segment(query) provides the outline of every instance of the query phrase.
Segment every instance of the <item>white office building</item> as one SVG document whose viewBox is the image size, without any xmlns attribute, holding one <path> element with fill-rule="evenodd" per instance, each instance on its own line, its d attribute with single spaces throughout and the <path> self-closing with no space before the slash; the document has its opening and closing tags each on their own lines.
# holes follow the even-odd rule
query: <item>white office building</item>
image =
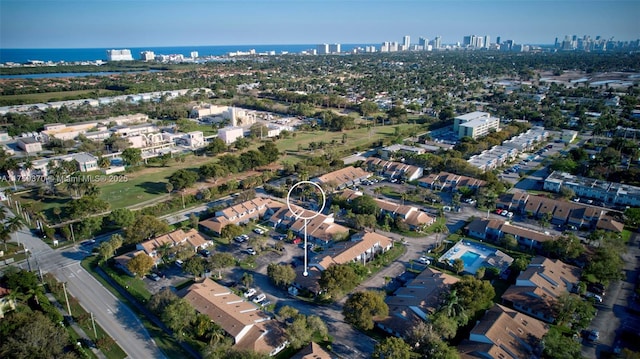
<svg viewBox="0 0 640 359">
<path fill-rule="evenodd" d="M 327 44 L 321 44 L 316 46 L 316 50 L 318 55 L 324 55 L 329 54 L 329 45 Z"/>
<path fill-rule="evenodd" d="M 337 54 L 341 53 L 341 45 L 339 44 L 333 44 L 329 45 L 329 53 L 333 54 Z"/>
<path fill-rule="evenodd" d="M 155 53 L 152 51 L 144 51 L 140 53 L 140 59 L 143 61 L 151 61 L 155 60 Z"/>
</svg>

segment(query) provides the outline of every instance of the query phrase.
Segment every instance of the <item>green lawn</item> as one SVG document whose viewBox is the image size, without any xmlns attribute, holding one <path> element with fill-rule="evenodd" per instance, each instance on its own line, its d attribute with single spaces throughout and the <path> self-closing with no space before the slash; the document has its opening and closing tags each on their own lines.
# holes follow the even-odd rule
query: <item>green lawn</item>
<svg viewBox="0 0 640 359">
<path fill-rule="evenodd" d="M 337 141 L 334 149 L 361 147 L 368 146 L 370 143 L 395 134 L 395 127 L 399 127 L 403 130 L 412 126 L 408 124 L 399 124 L 401 125 L 372 127 L 370 129 L 364 128 L 339 132 L 321 131 L 299 132 L 295 132 L 296 136 L 285 139 L 279 140 L 276 144 L 280 151 L 284 151 L 297 152 L 299 144 L 302 147 L 302 155 L 311 154 L 308 150 L 309 143 L 322 141 L 330 145 L 333 140 Z M 342 144 L 343 134 L 347 134 L 346 143 Z"/>
</svg>

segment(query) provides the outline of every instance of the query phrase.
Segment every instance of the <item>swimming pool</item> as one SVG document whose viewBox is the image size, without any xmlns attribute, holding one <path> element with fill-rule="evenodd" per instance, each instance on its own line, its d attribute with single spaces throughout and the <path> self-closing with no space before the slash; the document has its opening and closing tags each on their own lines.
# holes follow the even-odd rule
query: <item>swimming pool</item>
<svg viewBox="0 0 640 359">
<path fill-rule="evenodd" d="M 463 261 L 465 269 L 469 269 L 481 255 L 471 251 L 467 250 L 466 252 L 462 254 L 459 258 Z M 450 261 L 453 263 L 453 260 Z"/>
</svg>

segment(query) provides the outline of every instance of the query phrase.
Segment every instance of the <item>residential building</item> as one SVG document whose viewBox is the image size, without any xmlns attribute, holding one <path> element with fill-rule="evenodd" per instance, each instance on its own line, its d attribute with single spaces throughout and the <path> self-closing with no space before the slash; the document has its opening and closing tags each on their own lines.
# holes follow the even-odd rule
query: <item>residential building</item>
<svg viewBox="0 0 640 359">
<path fill-rule="evenodd" d="M 367 172 L 361 168 L 350 166 L 343 168 L 312 179 L 312 182 L 321 184 L 325 184 L 337 190 L 343 189 L 349 186 L 357 185 L 363 180 L 371 176 L 371 173 Z"/>
<path fill-rule="evenodd" d="M 157 264 L 162 260 L 157 251 L 159 247 L 166 246 L 171 247 L 180 246 L 184 246 L 191 249 L 194 253 L 201 249 L 211 246 L 212 242 L 204 238 L 196 229 L 192 229 L 185 233 L 182 229 L 179 229 L 174 231 L 154 238 L 143 242 L 136 245 L 136 249 L 152 257 Z"/>
<path fill-rule="evenodd" d="M 510 139 L 503 141 L 502 145 L 507 147 L 511 147 L 515 148 L 520 152 L 524 152 L 528 151 L 533 150 L 535 146 L 539 143 L 544 141 L 550 136 L 549 132 L 544 129 L 544 127 L 533 127 L 525 132 L 513 137 Z"/>
<path fill-rule="evenodd" d="M 622 224 L 606 214 L 612 210 L 604 208 L 575 202 L 569 202 L 562 200 L 551 199 L 545 196 L 531 196 L 526 192 L 520 191 L 516 191 L 512 193 L 506 193 L 500 196 L 496 203 L 496 207 L 504 209 L 536 218 L 548 218 L 551 223 L 561 226 L 566 224 L 575 226 L 579 228 L 596 228 L 616 231 L 624 226 Z"/>
<path fill-rule="evenodd" d="M 141 61 L 154 61 L 155 59 L 155 53 L 152 51 L 144 51 L 140 53 L 140 57 Z"/>
<path fill-rule="evenodd" d="M 458 134 L 458 138 L 469 137 L 475 139 L 486 135 L 492 132 L 496 132 L 500 130 L 499 126 L 500 122 L 499 118 L 491 117 L 489 113 L 478 111 L 455 117 L 453 131 Z"/>
<path fill-rule="evenodd" d="M 437 311 L 443 303 L 442 299 L 448 292 L 451 285 L 461 280 L 453 275 L 446 274 L 435 269 L 428 267 L 414 278 L 398 289 L 391 295 L 386 297 L 385 301 L 389 308 L 389 316 L 380 320 L 376 320 L 376 325 L 383 330 L 398 337 L 403 337 L 408 329 L 417 321 L 427 321 L 429 316 Z"/>
<path fill-rule="evenodd" d="M 115 257 L 113 258 L 115 266 L 131 277 L 135 277 L 137 273 L 133 273 L 129 270 L 128 265 L 129 261 L 139 255 L 143 255 L 146 253 L 141 250 L 134 250 L 136 251 L 131 251 Z"/>
<path fill-rule="evenodd" d="M 575 176 L 565 172 L 554 171 L 544 180 L 544 189 L 553 192 L 560 192 L 562 186 L 571 189 L 578 196 L 592 199 L 603 202 L 610 205 L 640 207 L 640 187 L 594 179 L 585 177 Z"/>
<path fill-rule="evenodd" d="M 505 235 L 512 235 L 520 246 L 530 249 L 540 250 L 544 242 L 555 240 L 555 237 L 546 233 L 515 225 L 510 222 L 497 219 L 475 219 L 465 227 L 467 234 L 471 237 L 482 240 L 499 241 L 503 239 Z"/>
<path fill-rule="evenodd" d="M 495 146 L 488 150 L 486 150 L 477 155 L 472 156 L 467 162 L 483 171 L 491 170 L 499 167 L 515 159 L 519 153 L 517 149 L 513 147 L 498 145 L 500 146 Z"/>
<path fill-rule="evenodd" d="M 231 144 L 235 142 L 238 138 L 243 138 L 244 136 L 244 132 L 243 128 L 239 127 L 225 127 L 227 128 L 222 128 L 218 130 L 218 137 L 223 140 L 226 145 Z"/>
<path fill-rule="evenodd" d="M 376 173 L 390 179 L 394 178 L 409 181 L 417 180 L 419 178 L 423 176 L 423 168 L 421 167 L 410 165 L 399 162 L 393 162 L 372 157 L 367 159 L 366 163 L 368 171 Z"/>
<path fill-rule="evenodd" d="M 198 312 L 207 316 L 224 330 L 233 340 L 233 348 L 239 350 L 245 350 L 264 353 L 274 356 L 285 348 L 288 344 L 284 331 L 281 325 L 262 311 L 258 309 L 256 305 L 233 293 L 230 289 L 219 284 L 206 277 L 203 281 L 192 284 L 181 293 L 186 301 Z"/>
<path fill-rule="evenodd" d="M 37 153 L 42 151 L 42 144 L 33 137 L 22 137 L 17 139 L 17 146 L 28 154 L 32 154 Z"/>
<path fill-rule="evenodd" d="M 476 179 L 471 177 L 463 176 L 447 172 L 441 172 L 437 174 L 431 174 L 418 180 L 418 186 L 424 187 L 435 190 L 439 190 L 451 192 L 458 191 L 460 188 L 465 187 L 475 190 L 486 185 L 485 181 Z"/>
<path fill-rule="evenodd" d="M 204 220 L 199 222 L 199 226 L 203 228 L 204 230 L 216 235 L 221 235 L 222 229 L 229 224 L 239 225 L 244 224 L 261 219 L 269 209 L 287 208 L 286 204 L 269 199 L 258 197 L 226 208 L 215 212 L 215 217 Z"/>
<path fill-rule="evenodd" d="M 325 55 L 330 53 L 329 46 L 329 44 L 320 44 L 316 46 L 316 53 L 319 55 Z"/>
<path fill-rule="evenodd" d="M 463 358 L 470 358 L 519 359 L 523 358 L 536 359 L 540 358 L 543 350 L 543 338 L 549 329 L 548 324 L 496 303 L 492 308 L 488 310 L 471 331 L 468 340 L 465 340 L 456 348 Z"/>
<path fill-rule="evenodd" d="M 330 54 L 337 54 L 341 53 L 341 44 L 335 43 L 337 44 L 330 44 L 328 50 Z"/>
<path fill-rule="evenodd" d="M 0 132 L 0 142 L 6 142 L 11 141 L 12 137 L 7 134 L 9 133 L 5 132 Z"/>
<path fill-rule="evenodd" d="M 87 172 L 94 171 L 99 169 L 98 162 L 98 158 L 88 153 L 82 153 L 74 154 L 72 159 L 77 160 L 80 172 Z"/>
<path fill-rule="evenodd" d="M 411 230 L 420 231 L 433 224 L 436 219 L 428 214 L 413 206 L 402 205 L 389 201 L 377 198 L 373 198 L 380 210 L 380 214 L 384 215 L 389 214 L 393 219 L 400 218 L 408 225 Z M 345 189 L 340 196 L 348 202 L 364 194 L 362 192 Z"/>
<path fill-rule="evenodd" d="M 392 246 L 392 240 L 385 236 L 372 232 L 361 232 L 352 236 L 350 241 L 339 242 L 328 248 L 317 256 L 310 262 L 310 266 L 315 267 L 322 271 L 326 270 L 330 265 L 337 264 L 344 264 L 352 262 L 360 262 L 364 264 L 372 260 L 377 254 L 387 252 Z"/>
<path fill-rule="evenodd" d="M 330 353 L 326 351 L 318 344 L 312 341 L 311 343 L 302 349 L 297 353 L 290 359 L 333 359 Z"/>
<path fill-rule="evenodd" d="M 401 156 L 405 154 L 409 154 L 418 155 L 426 153 L 428 151 L 422 147 L 402 145 L 403 144 L 394 144 L 389 146 L 382 148 L 379 153 L 381 158 L 387 160 L 392 160 L 396 156 Z"/>
<path fill-rule="evenodd" d="M 112 50 L 107 50 L 107 61 L 133 61 L 133 58 L 130 50 L 128 49 L 110 49 Z"/>
<path fill-rule="evenodd" d="M 553 260 L 540 256 L 535 256 L 527 268 L 516 278 L 516 284 L 509 287 L 502 297 L 503 303 L 519 311 L 549 323 L 554 323 L 557 312 L 557 301 L 560 296 L 576 291 L 581 274 L 581 269 L 566 264 L 559 260 Z"/>
</svg>

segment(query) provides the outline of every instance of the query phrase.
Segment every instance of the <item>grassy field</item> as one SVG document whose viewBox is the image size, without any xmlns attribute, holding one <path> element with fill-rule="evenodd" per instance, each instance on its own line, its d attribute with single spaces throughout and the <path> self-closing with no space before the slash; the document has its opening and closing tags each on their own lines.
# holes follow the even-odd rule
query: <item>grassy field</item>
<svg viewBox="0 0 640 359">
<path fill-rule="evenodd" d="M 150 167 L 129 173 L 123 174 L 127 177 L 127 182 L 105 182 L 100 185 L 100 198 L 110 203 L 111 209 L 127 207 L 151 200 L 156 199 L 160 196 L 167 196 L 166 184 L 168 181 L 168 177 L 179 169 L 191 168 L 196 169 L 203 164 L 214 161 L 212 157 L 196 156 L 189 155 L 184 162 L 179 162 L 172 160 L 167 167 Z"/>
<path fill-rule="evenodd" d="M 364 128 L 340 132 L 319 131 L 303 132 L 295 132 L 296 136 L 281 140 L 275 143 L 280 151 L 297 152 L 299 146 L 303 149 L 302 154 L 311 154 L 307 150 L 310 142 L 318 142 L 322 141 L 328 144 L 335 140 L 336 144 L 335 149 L 361 147 L 367 146 L 372 142 L 377 141 L 386 137 L 391 136 L 395 133 L 395 127 L 400 127 L 401 131 L 414 125 L 400 124 L 401 125 L 371 127 L 370 129 Z M 344 133 L 347 135 L 345 144 L 342 143 Z"/>
<path fill-rule="evenodd" d="M 86 98 L 90 98 L 119 95 L 121 93 L 107 90 L 78 90 L 74 91 L 66 91 L 42 93 L 15 95 L 8 95 L 0 96 L 0 101 L 15 101 L 19 100 L 25 103 L 41 103 L 61 100 L 65 98 L 79 98 L 79 96 Z"/>
</svg>

